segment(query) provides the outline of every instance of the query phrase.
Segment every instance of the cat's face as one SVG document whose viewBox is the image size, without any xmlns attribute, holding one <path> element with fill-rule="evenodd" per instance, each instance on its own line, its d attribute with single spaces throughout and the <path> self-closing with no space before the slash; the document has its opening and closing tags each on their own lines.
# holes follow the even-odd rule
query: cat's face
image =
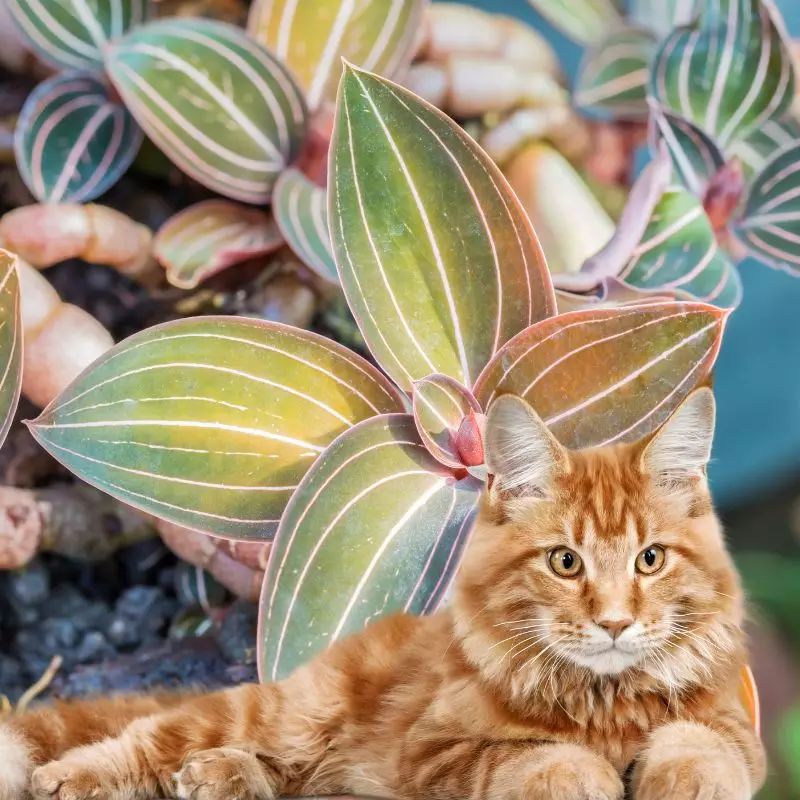
<svg viewBox="0 0 800 800">
<path fill-rule="evenodd" d="M 741 615 L 739 586 L 710 503 L 704 472 L 710 449 L 714 415 L 713 396 L 705 389 L 692 396 L 650 442 L 569 453 L 554 440 L 531 410 L 515 398 L 502 399 L 490 413 L 486 433 L 488 462 L 495 476 L 461 570 L 456 603 L 457 618 L 463 629 L 469 628 L 468 648 L 490 670 L 526 672 L 540 679 L 572 665 L 598 675 L 619 675 L 633 669 L 642 670 L 673 686 L 700 679 L 723 651 L 734 648 Z"/>
</svg>

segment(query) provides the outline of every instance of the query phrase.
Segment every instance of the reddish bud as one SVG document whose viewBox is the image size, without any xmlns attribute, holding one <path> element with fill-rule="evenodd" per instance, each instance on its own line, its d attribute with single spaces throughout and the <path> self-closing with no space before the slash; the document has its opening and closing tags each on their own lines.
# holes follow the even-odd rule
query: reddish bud
<svg viewBox="0 0 800 800">
<path fill-rule="evenodd" d="M 721 167 L 712 178 L 708 185 L 703 202 L 704 208 L 715 231 L 724 229 L 737 207 L 743 194 L 745 184 L 743 171 L 740 162 L 734 158 Z"/>
<path fill-rule="evenodd" d="M 484 452 L 482 438 L 482 433 L 486 417 L 471 410 L 463 419 L 458 428 L 455 445 L 456 452 L 462 463 L 467 467 L 478 466 L 484 463 Z"/>
</svg>

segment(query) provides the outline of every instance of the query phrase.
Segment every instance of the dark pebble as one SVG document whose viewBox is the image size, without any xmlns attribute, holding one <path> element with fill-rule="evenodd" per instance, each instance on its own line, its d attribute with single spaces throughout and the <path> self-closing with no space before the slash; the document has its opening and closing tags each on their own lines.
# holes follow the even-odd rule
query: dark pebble
<svg viewBox="0 0 800 800">
<path fill-rule="evenodd" d="M 120 649 L 128 650 L 154 640 L 164 633 L 172 617 L 178 609 L 177 602 L 166 597 L 163 589 L 158 587 L 138 586 L 125 591 L 118 601 L 107 629 L 107 635 L 110 642 Z"/>
<path fill-rule="evenodd" d="M 101 632 L 97 631 L 91 631 L 85 634 L 75 653 L 75 659 L 79 664 L 100 663 L 115 658 L 117 654 L 115 649 Z"/>
<path fill-rule="evenodd" d="M 226 613 L 216 634 L 219 643 L 220 649 L 229 662 L 250 665 L 256 663 L 256 644 L 258 617 L 258 607 L 254 604 L 239 600 L 233 603 Z"/>
</svg>

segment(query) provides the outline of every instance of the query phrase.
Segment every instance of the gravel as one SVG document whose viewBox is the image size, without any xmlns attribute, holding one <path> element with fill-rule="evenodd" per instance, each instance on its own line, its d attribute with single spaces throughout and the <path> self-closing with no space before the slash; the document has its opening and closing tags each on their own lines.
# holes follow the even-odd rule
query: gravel
<svg viewBox="0 0 800 800">
<path fill-rule="evenodd" d="M 184 569 L 158 539 L 138 543 L 117 553 L 113 558 L 94 564 L 43 554 L 22 570 L 0 574 L 0 693 L 14 703 L 29 686 L 38 680 L 56 655 L 62 659 L 62 667 L 44 696 L 74 697 L 101 692 L 135 691 L 185 686 L 219 687 L 257 678 L 255 664 L 257 609 L 253 604 L 232 601 L 220 587 L 209 593 L 221 607 L 200 609 L 193 596 L 175 590 Z"/>
</svg>

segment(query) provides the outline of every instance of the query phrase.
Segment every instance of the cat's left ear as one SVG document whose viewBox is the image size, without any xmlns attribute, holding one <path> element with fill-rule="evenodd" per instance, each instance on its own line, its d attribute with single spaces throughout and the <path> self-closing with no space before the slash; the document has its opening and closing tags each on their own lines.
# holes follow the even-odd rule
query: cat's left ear
<svg viewBox="0 0 800 800">
<path fill-rule="evenodd" d="M 715 422 L 715 401 L 711 388 L 703 387 L 690 394 L 650 440 L 642 453 L 642 466 L 652 475 L 675 479 L 697 477 L 703 475 L 710 459 Z"/>
</svg>

